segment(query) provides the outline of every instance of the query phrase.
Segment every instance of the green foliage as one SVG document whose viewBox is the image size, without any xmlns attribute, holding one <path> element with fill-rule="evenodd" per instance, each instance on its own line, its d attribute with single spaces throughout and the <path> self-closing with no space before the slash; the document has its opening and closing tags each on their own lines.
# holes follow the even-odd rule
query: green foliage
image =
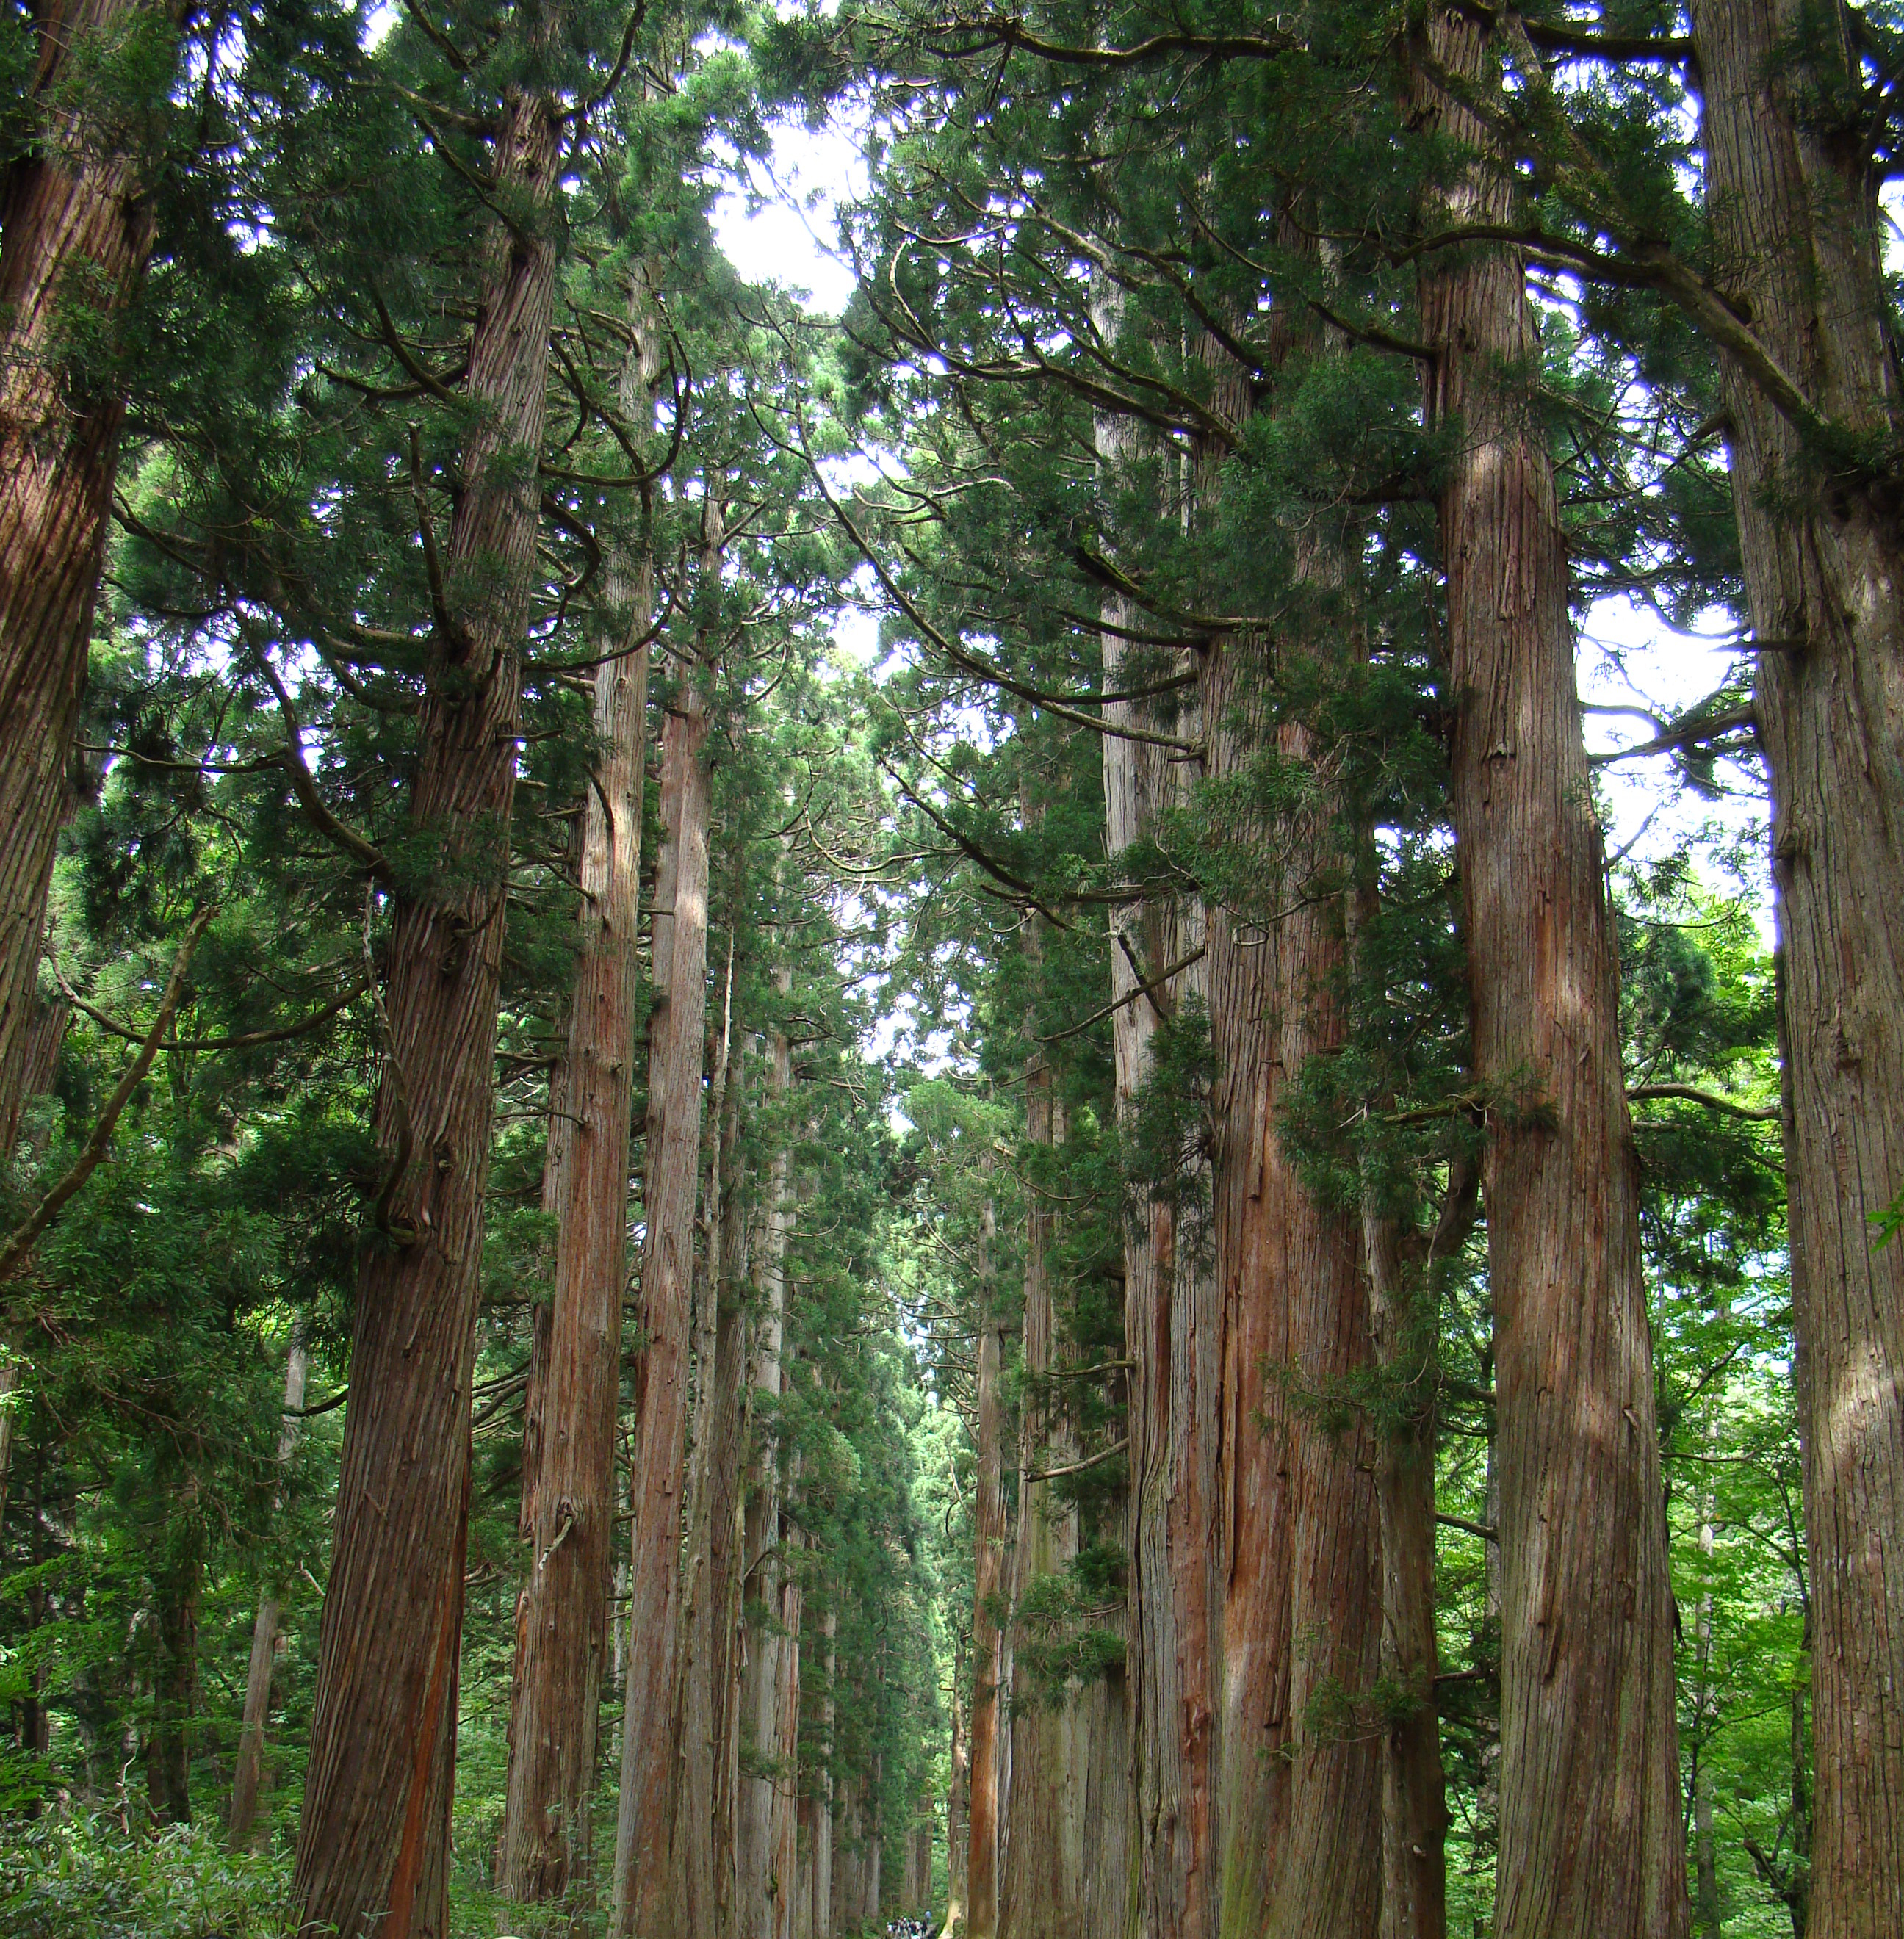
<svg viewBox="0 0 1904 1939">
<path fill-rule="evenodd" d="M 228 1852 L 215 1833 L 184 1824 L 160 1828 L 148 1837 L 129 1837 L 124 1819 L 99 1811 L 11 1823 L 0 1843 L 0 1923 L 17 1939 L 274 1939 L 291 1911 L 288 1853 Z"/>
</svg>

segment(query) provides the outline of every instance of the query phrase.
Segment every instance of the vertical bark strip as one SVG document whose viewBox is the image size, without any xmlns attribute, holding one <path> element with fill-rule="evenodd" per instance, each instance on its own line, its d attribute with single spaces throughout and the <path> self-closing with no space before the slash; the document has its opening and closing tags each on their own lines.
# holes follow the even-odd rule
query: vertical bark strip
<svg viewBox="0 0 1904 1939">
<path fill-rule="evenodd" d="M 1197 1224 L 1203 1180 L 1201 1157 L 1177 1153 L 1170 1193 L 1127 1207 L 1126 1329 L 1130 1372 L 1129 1653 L 1136 1917 L 1159 1939 L 1201 1939 L 1213 1931 L 1219 1907 L 1214 1833 L 1217 1635 L 1215 1454 L 1220 1324 L 1215 1280 Z M 1110 922 L 1116 1100 L 1126 1122 L 1153 1072 L 1152 1040 L 1159 1021 L 1204 998 L 1204 977 L 1182 963 L 1203 942 L 1201 910 L 1154 898 L 1117 909 Z M 1110 733 L 1103 738 L 1107 848 L 1113 863 L 1158 830 L 1189 784 L 1165 747 Z M 1101 415 L 1094 430 L 1101 492 L 1110 505 L 1127 486 L 1134 436 L 1127 424 Z M 1117 688 L 1126 648 L 1119 632 L 1103 634 L 1105 683 Z M 1120 324 L 1117 297 L 1107 287 L 1095 303 L 1101 333 L 1113 340 Z M 1107 725 L 1139 727 L 1140 702 L 1120 702 L 1105 707 Z M 1113 629 L 1132 623 L 1124 601 L 1113 599 L 1105 616 Z M 1188 1229 L 1179 1231 L 1179 1207 L 1193 1210 Z"/>
<path fill-rule="evenodd" d="M 784 1030 L 775 1030 L 766 1072 L 768 1131 L 774 1143 L 753 1275 L 757 1317 L 749 1377 L 756 1400 L 751 1423 L 742 1553 L 750 1579 L 741 1587 L 746 1624 L 740 1695 L 742 1767 L 735 1827 L 736 1889 L 734 1929 L 739 1939 L 785 1939 L 794 1884 L 791 1832 L 793 1767 L 782 1741 L 784 1660 L 798 1657 L 798 1590 L 782 1542 L 778 1463 L 774 1441 L 774 1411 L 781 1390 L 785 1302 L 784 1263 L 788 1228 L 788 1131 L 784 1116 L 791 1082 L 791 1048 Z M 791 973 L 777 966 L 772 980 L 783 1000 L 791 991 Z"/>
<path fill-rule="evenodd" d="M 565 1052 L 553 1076 L 544 1209 L 557 1222 L 551 1302 L 539 1310 L 525 1427 L 522 1526 L 532 1561 L 518 1609 L 507 1794 L 498 1869 L 498 1889 L 519 1901 L 553 1900 L 587 1878 L 614 1503 L 614 1446 L 620 1392 L 620 1347 L 626 1256 L 649 651 L 645 645 L 605 662 L 594 674 L 593 726 L 602 752 L 587 791 L 580 828 L 579 942 Z M 618 548 L 608 565 L 605 605 L 612 634 L 601 647 L 611 652 L 647 632 L 652 604 L 651 562 Z M 624 390 L 646 397 L 660 367 L 658 332 L 647 330 Z"/>
<path fill-rule="evenodd" d="M 0 846 L 0 1128 L 13 1120 L 35 990 L 56 839 L 67 807 L 66 773 L 86 665 L 125 401 L 110 376 L 73 369 L 65 360 L 62 309 L 71 303 L 97 310 L 111 341 L 112 321 L 134 294 L 152 245 L 153 217 L 133 157 L 99 147 L 99 129 L 62 96 L 85 49 L 157 26 L 138 0 L 56 0 L 34 17 L 38 52 L 29 100 L 42 122 L 32 151 L 13 163 L 0 180 L 0 829 L 8 832 Z"/>
<path fill-rule="evenodd" d="M 976 1353 L 976 1436 L 973 1514 L 974 1542 L 973 1644 L 966 1916 L 971 1939 L 995 1939 L 998 1927 L 1001 1714 L 1003 1701 L 1003 1632 L 996 1607 L 1003 1588 L 1007 1514 L 1003 1485 L 1003 1416 L 1000 1392 L 1004 1327 L 997 1310 L 991 1259 L 995 1213 L 989 1197 L 982 1210 L 979 1240 L 979 1329 Z"/>
<path fill-rule="evenodd" d="M 1897 523 L 1896 478 L 1860 476 L 1858 446 L 1894 454 L 1904 414 L 1884 288 L 1878 173 L 1866 138 L 1842 123 L 1866 86 L 1854 38 L 1861 9 L 1788 0 L 1696 0 L 1691 9 L 1703 96 L 1703 137 L 1718 284 L 1844 446 L 1809 445 L 1735 360 L 1720 358 L 1737 516 L 1758 656 L 1755 704 L 1771 780 L 1773 863 L 1789 1044 L 1788 1224 L 1811 1572 L 1814 1755 L 1811 1939 L 1870 1939 L 1904 1930 L 1904 1240 L 1875 1248 L 1871 1221 L 1904 1189 L 1904 537 Z"/>
<path fill-rule="evenodd" d="M 1674 1703 L 1672 1633 L 1651 1350 L 1639 1250 L 1634 1160 L 1620 1061 L 1613 941 L 1575 692 L 1567 570 L 1551 458 L 1525 373 L 1539 364 L 1522 260 L 1511 248 L 1481 245 L 1432 259 L 1419 287 L 1432 424 L 1458 429 L 1439 503 L 1454 703 L 1452 797 L 1470 968 L 1475 1068 L 1488 1102 L 1483 1171 L 1495 1329 L 1503 1581 L 1498 1939 L 1666 1939 L 1684 1931 L 1687 1913 Z M 1514 185 L 1476 114 L 1424 73 L 1421 110 L 1473 157 L 1426 215 L 1435 227 L 1513 220 Z M 1497 75 L 1485 30 L 1451 8 L 1431 17 L 1428 51 L 1459 85 L 1485 90 Z"/>
<path fill-rule="evenodd" d="M 717 1029 L 709 1018 L 708 1131 L 701 1270 L 696 1274 L 693 1323 L 693 1401 L 690 1420 L 685 1544 L 681 1603 L 682 1706 L 679 1733 L 681 1785 L 679 1843 L 683 1875 L 681 1920 L 688 1931 L 712 1934 L 717 1928 L 715 1871 L 732 1858 L 717 1823 L 717 1657 L 721 1654 L 717 1633 L 721 1590 L 716 1586 L 716 1545 L 721 1538 L 715 1511 L 715 1448 L 727 1438 L 721 1414 L 739 1402 L 738 1362 L 722 1362 L 720 1313 L 725 1174 L 738 1141 L 738 1086 L 730 1091 L 734 942 L 730 921 L 724 996 Z"/>
<path fill-rule="evenodd" d="M 1079 1763 L 1081 1691 L 1066 1691 L 1056 1705 L 1040 1692 L 1019 1691 L 1013 1679 L 1010 1782 L 1005 1806 L 1010 1832 L 1001 1874 L 999 1929 L 1006 1939 L 1085 1939 L 1080 1907 L 1084 1864 Z M 1055 1498 L 1050 1483 L 1034 1476 L 1077 1459 L 1077 1444 L 1063 1403 L 1048 1398 L 1038 1386 L 1058 1371 L 1060 1359 L 1047 1259 L 1056 1221 L 1050 1203 L 1040 1195 L 1034 1178 L 1027 1207 L 1022 1353 L 1028 1387 L 1023 1410 L 1018 1524 L 1010 1596 L 1014 1631 L 1022 1631 L 1025 1603 L 1042 1580 L 1065 1575 L 1079 1551 L 1077 1508 Z M 1062 1143 L 1064 1106 L 1054 1095 L 1053 1071 L 1036 1041 L 1036 1009 L 1027 1018 L 1026 1142 L 1033 1149 Z M 1034 928 L 1027 947 L 1036 963 L 1042 939 Z"/>
<path fill-rule="evenodd" d="M 388 1050 L 375 1113 L 379 1146 L 394 1174 L 382 1197 L 385 1226 L 367 1240 L 358 1266 L 351 1381 L 294 1887 L 301 1932 L 334 1929 L 340 1939 L 431 1939 L 443 1932 L 474 1344 L 493 1100 L 492 1066 L 520 689 L 519 656 L 540 511 L 532 461 L 541 443 L 556 248 L 548 215 L 559 162 L 559 109 L 547 94 L 521 92 L 509 97 L 493 163 L 498 197 L 527 227 L 492 234 L 485 257 L 465 393 L 479 415 L 466 446 L 446 558 L 446 595 L 457 624 L 432 636 L 410 815 L 415 849 L 439 856 L 437 870 L 398 884 L 389 947 Z M 559 25 L 551 8 L 537 31 Z"/>
<path fill-rule="evenodd" d="M 242 1848 L 251 1837 L 262 1779 L 264 1732 L 269 1715 L 273 1675 L 279 1636 L 279 1583 L 273 1579 L 262 1589 L 254 1627 L 227 1828 L 227 1843 L 234 1850 Z M 277 1458 L 280 1472 L 288 1468 L 299 1437 L 308 1374 L 308 1356 L 300 1325 L 294 1325 L 289 1347 Z"/>
<path fill-rule="evenodd" d="M 680 1580 L 695 1220 L 702 1117 L 708 901 L 709 780 L 703 753 L 710 724 L 706 705 L 691 672 L 668 707 L 663 748 L 663 835 L 654 918 L 653 971 L 657 1006 L 651 1027 L 642 1299 L 645 1346 L 638 1370 L 638 1429 L 632 1487 L 635 1515 L 631 1545 L 630 1650 L 617 1820 L 613 1929 L 619 1939 L 669 1939 L 681 1930 L 678 1837 L 681 1701 Z"/>
</svg>

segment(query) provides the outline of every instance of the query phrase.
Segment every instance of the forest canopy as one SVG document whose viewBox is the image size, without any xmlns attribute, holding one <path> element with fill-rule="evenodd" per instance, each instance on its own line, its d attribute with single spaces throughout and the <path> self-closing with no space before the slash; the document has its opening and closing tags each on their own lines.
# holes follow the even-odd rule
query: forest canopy
<svg viewBox="0 0 1904 1939">
<path fill-rule="evenodd" d="M 1883 0 L 1311 0 L 1295 9 L 940 0 L 0 0 L 0 1929 L 33 1938 L 844 1939 L 897 1930 L 1002 1939 L 1897 1939 L 1904 1913 L 1904 421 L 1893 135 L 1904 138 L 1904 7 Z M 781 185 L 804 153 L 851 151 L 817 204 Z M 797 224 L 831 252 L 837 303 L 803 288 Z"/>
</svg>

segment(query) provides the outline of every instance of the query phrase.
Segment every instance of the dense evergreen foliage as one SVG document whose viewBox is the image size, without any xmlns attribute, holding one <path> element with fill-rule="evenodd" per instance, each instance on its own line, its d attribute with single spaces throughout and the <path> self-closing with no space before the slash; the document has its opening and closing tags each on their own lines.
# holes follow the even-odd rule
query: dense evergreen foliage
<svg viewBox="0 0 1904 1939">
<path fill-rule="evenodd" d="M 32 1935 L 605 1934 L 621 1939 L 845 1939 L 918 1914 L 977 1939 L 1882 1938 L 1904 1927 L 1904 503 L 1890 225 L 1904 14 L 1889 0 L 1322 0 L 1290 12 L 1197 6 L 268 0 L 217 8 L 9 0 L 0 33 L 0 1928 Z M 836 212 L 855 292 L 836 316 L 723 252 L 721 205 L 828 122 L 862 133 L 866 186 Z M 1610 628 L 1630 705 L 1567 684 Z"/>
</svg>

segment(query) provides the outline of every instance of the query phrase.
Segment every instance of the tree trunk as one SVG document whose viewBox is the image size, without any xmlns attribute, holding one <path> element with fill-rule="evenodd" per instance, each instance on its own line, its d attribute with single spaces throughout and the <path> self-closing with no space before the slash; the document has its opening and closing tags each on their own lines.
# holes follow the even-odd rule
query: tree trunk
<svg viewBox="0 0 1904 1939">
<path fill-rule="evenodd" d="M 1845 455 L 1854 443 L 1894 451 L 1903 414 L 1884 287 L 1878 175 L 1866 138 L 1841 127 L 1842 108 L 1866 90 L 1854 36 L 1863 9 L 1790 0 L 1698 0 L 1691 9 L 1704 96 L 1703 136 L 1719 286 L 1845 448 L 1827 451 L 1802 436 L 1738 361 L 1720 358 L 1735 504 L 1758 658 L 1755 705 L 1771 781 L 1773 865 L 1789 1037 L 1788 1228 L 1814 1631 L 1813 1939 L 1870 1939 L 1904 1930 L 1904 1241 L 1875 1246 L 1872 1222 L 1904 1188 L 1904 547 L 1893 483 L 1863 483 Z"/>
<path fill-rule="evenodd" d="M 1010 1939 L 1084 1939 L 1080 1904 L 1083 1871 L 1077 1730 L 1080 1693 L 1067 1690 L 1056 1703 L 1044 1692 L 1019 1691 L 1013 1682 L 1011 1781 L 1006 1804 L 1010 1832 L 1001 1883 L 1000 1930 Z M 1078 1518 L 1076 1506 L 1055 1499 L 1049 1482 L 1032 1478 L 1035 1473 L 1075 1461 L 1078 1450 L 1064 1404 L 1049 1399 L 1037 1384 L 1059 1371 L 1057 1332 L 1046 1262 L 1056 1219 L 1034 1174 L 1029 1180 L 1023 1283 L 1023 1353 L 1028 1387 L 1023 1405 L 1017 1539 L 1013 1552 L 1013 1625 L 1023 1641 L 1025 1602 L 1041 1581 L 1065 1575 L 1078 1552 Z M 1026 1143 L 1034 1150 L 1062 1143 L 1063 1106 L 1055 1097 L 1051 1066 L 1036 1044 L 1036 1012 L 1027 1020 Z M 1041 940 L 1034 928 L 1028 947 L 1036 961 Z"/>
<path fill-rule="evenodd" d="M 1375 1467 L 1382 1574 L 1381 1679 L 1389 1695 L 1382 1746 L 1382 1880 L 1379 1939 L 1445 1939 L 1447 1808 L 1436 1699 L 1434 1371 L 1437 1307 L 1432 1275 L 1436 1262 L 1458 1252 L 1474 1218 L 1476 1182 L 1470 1162 L 1458 1156 L 1452 1166 L 1447 1213 L 1436 1226 L 1424 1266 L 1412 1277 L 1402 1250 L 1400 1225 L 1372 1180 L 1364 1180 L 1363 1229 L 1372 1348 L 1390 1393 L 1417 1396 L 1375 1441 Z"/>
<path fill-rule="evenodd" d="M 30 1027 L 55 842 L 67 809 L 67 768 L 86 665 L 125 401 L 111 376 L 70 367 L 62 309 L 75 302 L 93 310 L 106 342 L 142 276 L 154 237 L 153 215 L 131 156 L 97 149 L 98 123 L 56 108 L 46 114 L 38 140 L 0 178 L 0 823 L 8 835 L 0 847 L 0 1125 L 10 1162 L 26 1037 Z M 139 0 L 55 0 L 34 16 L 38 49 L 27 112 L 38 118 L 79 62 L 149 23 Z"/>
<path fill-rule="evenodd" d="M 1135 1364 L 1129 1378 L 1129 1677 L 1138 1920 L 1156 1939 L 1207 1939 L 1220 1911 L 1214 1822 L 1216 1625 L 1220 1616 L 1214 1521 L 1221 1326 L 1216 1280 L 1197 1229 L 1208 1183 L 1201 1157 L 1180 1155 L 1165 1189 L 1128 1207 L 1125 1246 L 1126 1352 Z M 1111 918 L 1116 1098 L 1126 1122 L 1152 1073 L 1152 1040 L 1159 1022 L 1205 994 L 1201 969 L 1180 966 L 1204 942 L 1202 912 L 1156 899 L 1116 909 Z M 1181 803 L 1187 784 L 1163 747 L 1112 732 L 1103 738 L 1107 847 L 1113 866 L 1134 845 L 1153 838 L 1167 810 Z M 1132 434 L 1126 424 L 1101 416 L 1095 430 L 1101 489 L 1110 493 L 1130 463 Z M 1102 635 L 1107 688 L 1119 687 L 1126 647 L 1118 632 Z M 1141 702 L 1107 705 L 1107 726 L 1143 730 Z M 1096 303 L 1099 330 L 1113 341 L 1121 323 L 1116 297 L 1107 289 Z M 1105 613 L 1111 627 L 1128 626 L 1134 616 L 1115 599 Z M 1179 1214 L 1186 1211 L 1191 1228 L 1179 1235 Z"/>
<path fill-rule="evenodd" d="M 835 1854 L 835 1785 L 833 1771 L 836 1705 L 835 1701 L 836 1610 L 829 1606 L 824 1617 L 821 1631 L 824 1643 L 822 1694 L 819 1707 L 819 1760 L 817 1764 L 813 1828 L 814 1939 L 830 1939 L 833 1934 L 833 1881 Z"/>
<path fill-rule="evenodd" d="M 679 1743 L 681 1778 L 682 1921 L 687 1931 L 712 1935 L 717 1931 L 716 1869 L 731 1869 L 732 1849 L 717 1817 L 721 1706 L 717 1695 L 728 1656 L 720 1634 L 727 1583 L 717 1576 L 717 1545 L 731 1562 L 732 1539 L 720 1527 L 716 1507 L 717 1451 L 731 1460 L 732 1419 L 738 1412 L 739 1388 L 738 1358 L 720 1359 L 725 1172 L 735 1159 L 739 1135 L 739 1085 L 730 1086 L 734 940 L 731 924 L 719 1030 L 710 1033 L 708 1151 L 703 1216 L 702 1268 L 696 1277 L 693 1323 L 694 1390 L 690 1428 L 681 1636 L 683 1704 Z M 739 1344 L 730 1330 L 724 1343 L 734 1350 Z M 733 1497 L 723 1490 L 730 1512 Z"/>
<path fill-rule="evenodd" d="M 790 1046 L 783 1028 L 773 1033 L 767 1072 L 766 1113 L 773 1148 L 753 1277 L 758 1321 L 749 1378 L 757 1402 L 751 1417 L 743 1552 L 751 1580 L 741 1588 L 746 1617 L 740 1700 L 744 1752 L 736 1826 L 736 1913 L 733 1925 L 739 1939 L 788 1939 L 785 1924 L 794 1886 L 788 1840 L 794 1768 L 783 1758 L 783 1658 L 797 1654 L 798 1590 L 781 1546 L 779 1473 L 775 1443 L 785 1310 L 784 1262 L 788 1228 L 789 1130 L 784 1120 L 791 1077 Z M 772 976 L 783 1001 L 791 990 L 788 970 L 778 966 Z M 794 1596 L 791 1624 L 787 1598 Z"/>
<path fill-rule="evenodd" d="M 979 1242 L 980 1311 L 976 1364 L 973 1684 L 970 1728 L 967 1916 L 970 1939 L 997 1939 L 1000 1756 L 1003 1633 L 996 1609 L 1003 1586 L 1007 1527 L 1003 1482 L 1003 1418 L 1000 1394 L 1003 1324 L 997 1313 L 991 1264 L 995 1213 L 989 1197 L 982 1212 Z"/>
<path fill-rule="evenodd" d="M 1521 258 L 1509 248 L 1431 257 L 1419 286 L 1432 425 L 1461 428 L 1439 501 L 1455 717 L 1451 790 L 1472 985 L 1473 1060 L 1488 1112 L 1483 1170 L 1495 1329 L 1503 1588 L 1498 1939 L 1668 1939 L 1685 1931 L 1687 1908 L 1674 1706 L 1672 1629 L 1650 1336 L 1639 1250 L 1634 1161 L 1620 1061 L 1613 940 L 1575 691 L 1567 569 L 1549 446 L 1518 374 L 1539 359 Z M 1513 181 L 1491 160 L 1481 120 L 1423 74 L 1421 108 L 1476 159 L 1425 213 L 1431 227 L 1514 220 Z M 1497 84 L 1485 31 L 1451 8 L 1433 15 L 1429 49 L 1442 69 L 1473 88 Z"/>
<path fill-rule="evenodd" d="M 556 245 L 546 220 L 559 162 L 559 111 L 547 94 L 510 96 L 494 165 L 498 191 L 537 227 L 490 239 L 465 393 L 479 416 L 466 447 L 446 560 L 446 593 L 458 619 L 454 639 L 440 625 L 431 645 L 408 840 L 440 858 L 428 878 L 406 879 L 394 896 L 387 1007 L 391 1033 L 375 1119 L 388 1176 L 358 1271 L 351 1383 L 294 1886 L 300 1933 L 332 1928 L 340 1939 L 434 1939 L 443 1932 L 469 1475 L 470 1392 L 493 1103 L 492 1066 L 519 701 L 520 656 L 540 510 L 532 473 L 525 483 L 510 455 L 541 449 Z M 559 24 L 552 9 L 537 31 Z"/>
<path fill-rule="evenodd" d="M 152 1723 L 147 1749 L 148 1797 L 154 1819 L 160 1823 L 184 1825 L 190 1822 L 190 1776 L 197 1697 L 196 1643 L 201 1569 L 196 1554 L 156 1575 L 154 1582 L 157 1638 Z"/>
<path fill-rule="evenodd" d="M 967 1817 L 970 1785 L 970 1757 L 967 1746 L 964 1697 L 965 1652 L 961 1639 L 955 1641 L 950 1718 L 949 1782 L 947 1797 L 948 1886 L 946 1913 L 942 1939 L 952 1939 L 966 1931 L 966 1879 L 969 1846 Z"/>
<path fill-rule="evenodd" d="M 538 1323 L 526 1414 L 522 1525 L 532 1561 L 518 1606 L 507 1794 L 496 1877 L 499 1890 L 521 1901 L 554 1900 L 590 1879 L 591 1822 L 614 1508 L 614 1450 L 620 1393 L 620 1352 L 626 1253 L 650 650 L 625 645 L 647 632 L 653 602 L 651 560 L 617 549 L 608 565 L 605 601 L 611 630 L 597 649 L 621 653 L 594 674 L 593 729 L 602 751 L 586 793 L 581 822 L 578 953 L 565 1051 L 553 1078 L 544 1209 L 557 1222 L 552 1301 Z M 647 402 L 661 370 L 660 336 L 636 286 L 629 312 L 641 342 L 623 377 L 624 408 Z"/>
<path fill-rule="evenodd" d="M 254 1820 L 262 1778 L 264 1734 L 270 1713 L 271 1685 L 279 1639 L 278 1583 L 273 1580 L 263 1588 L 254 1622 L 227 1831 L 228 1846 L 236 1851 L 248 1842 Z M 308 1356 L 300 1323 L 294 1323 L 289 1345 L 277 1459 L 281 1472 L 288 1468 L 300 1434 L 308 1372 Z"/>
<path fill-rule="evenodd" d="M 681 1544 L 695 1220 L 702 1119 L 710 785 L 703 751 L 710 725 L 706 705 L 691 671 L 668 709 L 663 750 L 663 835 L 654 917 L 653 975 L 658 1001 L 651 1027 L 642 1302 L 646 1345 L 638 1368 L 638 1438 L 633 1478 L 629 1657 L 617 1822 L 613 1931 L 618 1939 L 673 1939 L 681 1927 L 680 1730 L 682 1691 L 680 1633 Z"/>
<path fill-rule="evenodd" d="M 737 1290 L 748 1274 L 748 1196 L 737 1174 L 724 1185 L 716 1361 L 719 1374 L 711 1460 L 711 1607 L 714 1627 L 711 1668 L 714 1771 L 711 1840 L 715 1870 L 714 1930 L 738 1939 L 738 1840 L 743 1643 L 741 1615 L 742 1579 L 750 1552 L 746 1545 L 746 1452 L 754 1388 L 746 1374 L 751 1362 L 751 1315 Z M 741 1086 L 737 1076 L 730 1082 L 724 1145 L 730 1170 L 737 1172 L 742 1160 Z"/>
</svg>

